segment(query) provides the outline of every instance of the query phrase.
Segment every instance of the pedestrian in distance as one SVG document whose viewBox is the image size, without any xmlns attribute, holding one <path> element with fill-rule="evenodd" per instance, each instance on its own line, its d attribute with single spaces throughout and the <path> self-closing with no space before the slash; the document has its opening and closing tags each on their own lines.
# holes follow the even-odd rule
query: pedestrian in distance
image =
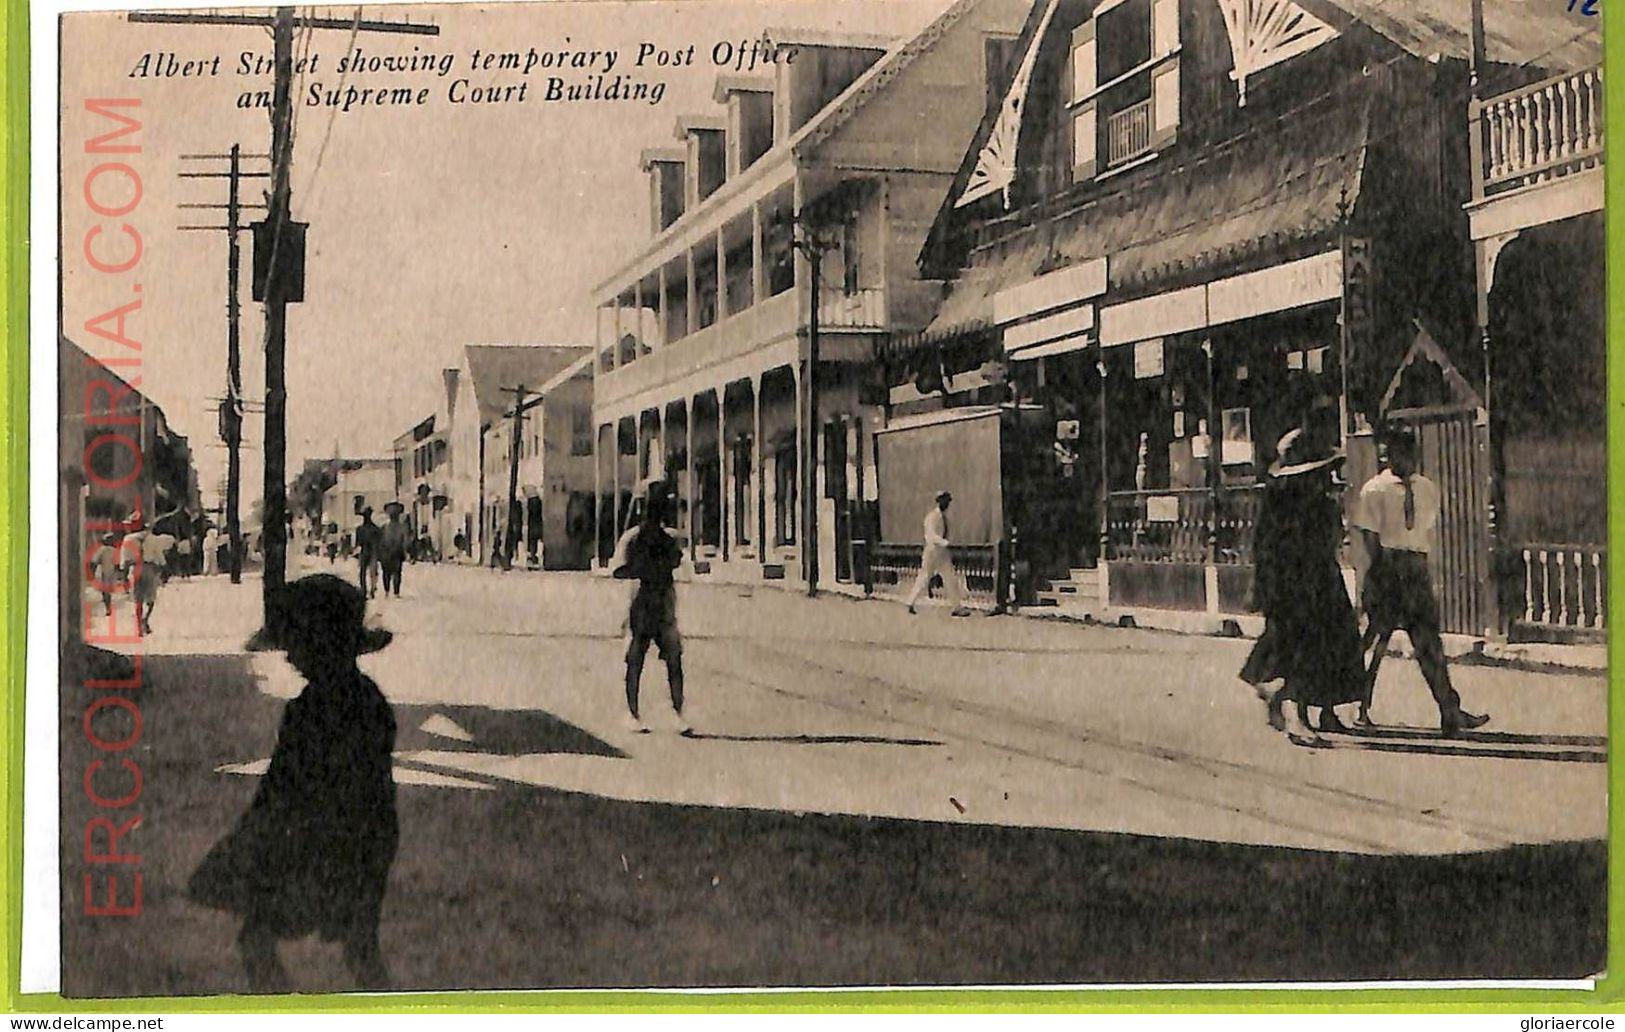
<svg viewBox="0 0 1625 1032">
<path fill-rule="evenodd" d="M 355 542 L 358 555 L 358 584 L 365 592 L 368 599 L 376 597 L 380 577 L 379 560 L 379 545 L 381 529 L 373 520 L 373 508 L 367 507 L 362 510 L 362 520 L 355 531 Z"/>
<path fill-rule="evenodd" d="M 611 564 L 612 577 L 638 582 L 631 600 L 627 625 L 630 635 L 626 656 L 625 689 L 629 728 L 639 734 L 649 730 L 639 716 L 639 691 L 644 662 L 650 645 L 655 644 L 666 667 L 668 686 L 679 733 L 687 735 L 692 733 L 683 717 L 684 693 L 681 637 L 678 630 L 674 573 L 682 563 L 682 549 L 666 526 L 675 513 L 670 486 L 658 479 L 645 485 L 642 518 L 620 537 Z"/>
<path fill-rule="evenodd" d="M 219 556 L 221 544 L 221 539 L 218 529 L 211 524 L 205 533 L 203 541 L 203 575 L 208 576 L 216 575 L 219 571 Z"/>
<path fill-rule="evenodd" d="M 392 501 L 384 505 L 388 520 L 381 530 L 377 545 L 378 559 L 382 568 L 385 594 L 400 597 L 403 567 L 413 538 L 411 528 L 401 520 L 405 508 L 400 502 Z"/>
<path fill-rule="evenodd" d="M 128 544 L 132 537 L 136 539 L 133 572 L 134 579 L 132 591 L 140 634 L 152 635 L 151 617 L 165 577 L 170 551 L 175 545 L 175 536 L 165 533 L 159 533 L 156 528 L 148 530 L 139 515 L 133 513 L 127 522 L 137 529 L 125 539 Z"/>
<path fill-rule="evenodd" d="M 970 615 L 970 610 L 963 605 L 963 590 L 952 560 L 947 515 L 953 495 L 945 489 L 937 493 L 934 504 L 925 515 L 923 522 L 923 544 L 920 570 L 907 600 L 908 612 L 914 615 L 919 597 L 925 593 L 935 577 L 940 577 L 944 593 L 953 605 L 952 615 L 961 617 Z"/>
<path fill-rule="evenodd" d="M 1352 523 L 1359 530 L 1370 560 L 1362 601 L 1369 621 L 1364 645 L 1374 646 L 1362 687 L 1360 722 L 1370 724 L 1371 693 L 1392 633 L 1404 630 L 1439 711 L 1441 731 L 1447 738 L 1486 724 L 1490 716 L 1465 711 L 1450 678 L 1441 640 L 1439 610 L 1427 560 L 1436 542 L 1441 503 L 1439 488 L 1419 471 L 1416 438 L 1404 428 L 1390 428 L 1384 436 L 1388 465 L 1361 488 Z"/>
<path fill-rule="evenodd" d="M 1334 707 L 1361 699 L 1364 670 L 1357 619 L 1343 579 L 1339 553 L 1345 534 L 1340 506 L 1331 495 L 1331 472 L 1345 461 L 1343 455 L 1319 447 L 1303 430 L 1292 430 L 1279 440 L 1255 530 L 1253 607 L 1264 614 L 1266 627 L 1241 670 L 1241 677 L 1262 691 L 1270 724 L 1297 744 L 1313 744 L 1318 740 L 1313 727 L 1326 732 L 1347 732 Z M 1310 725 L 1309 708 L 1318 708 L 1317 725 Z M 1271 693 L 1262 687 L 1277 680 L 1283 683 Z M 1295 704 L 1290 718 L 1284 709 L 1287 701 Z"/>
<path fill-rule="evenodd" d="M 112 616 L 112 592 L 120 586 L 121 577 L 120 572 L 119 551 L 116 546 L 117 538 L 112 532 L 102 534 L 100 543 L 92 555 L 90 564 L 93 575 L 93 585 L 100 594 L 106 615 Z"/>
<path fill-rule="evenodd" d="M 388 632 L 364 626 L 365 598 L 360 589 L 331 574 L 316 574 L 290 583 L 275 597 L 278 619 L 252 637 L 246 646 L 252 651 L 282 651 L 308 683 L 285 708 L 270 764 L 249 807 L 236 825 L 207 855 L 190 879 L 188 893 L 195 902 L 237 914 L 244 919 L 237 945 L 252 992 L 288 992 L 291 982 L 277 955 L 277 942 L 316 933 L 325 941 L 342 943 L 344 961 L 360 989 L 387 989 L 389 980 L 377 936 L 381 907 L 399 838 L 392 764 L 396 727 L 391 707 L 374 682 L 359 671 L 356 657 L 388 645 Z"/>
</svg>

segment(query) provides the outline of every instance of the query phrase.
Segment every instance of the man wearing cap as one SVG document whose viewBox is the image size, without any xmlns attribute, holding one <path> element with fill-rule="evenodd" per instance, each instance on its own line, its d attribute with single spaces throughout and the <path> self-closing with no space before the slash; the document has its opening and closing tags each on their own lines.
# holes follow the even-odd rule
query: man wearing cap
<svg viewBox="0 0 1625 1032">
<path fill-rule="evenodd" d="M 642 671 L 649 644 L 655 644 L 667 668 L 668 687 L 679 733 L 687 735 L 691 731 L 682 715 L 684 700 L 684 679 L 681 661 L 682 643 L 677 624 L 674 572 L 682 563 L 682 548 L 665 527 L 674 507 L 669 487 L 664 481 L 654 480 L 645 484 L 642 518 L 621 536 L 610 566 L 614 578 L 639 582 L 631 600 L 628 623 L 630 637 L 626 658 L 625 689 L 629 727 L 636 733 L 648 732 L 639 715 L 639 691 Z"/>
<path fill-rule="evenodd" d="M 390 521 L 381 528 L 378 540 L 378 559 L 382 567 L 385 593 L 400 597 L 402 573 L 408 549 L 412 539 L 411 530 L 401 519 L 405 507 L 400 502 L 392 501 L 384 505 Z"/>
<path fill-rule="evenodd" d="M 1371 624 L 1366 637 L 1379 643 L 1370 663 L 1361 716 L 1366 721 L 1371 685 L 1387 641 L 1395 630 L 1404 630 L 1411 641 L 1417 661 L 1438 706 L 1442 732 L 1447 736 L 1484 725 L 1490 717 L 1465 711 L 1451 683 L 1441 641 L 1438 604 L 1432 585 L 1427 559 L 1436 542 L 1441 493 L 1433 482 L 1418 472 L 1415 437 L 1402 430 L 1391 430 L 1386 439 L 1388 467 L 1363 485 L 1350 523 L 1359 530 L 1371 560 L 1363 601 Z"/>
<path fill-rule="evenodd" d="M 373 508 L 367 507 L 361 511 L 362 521 L 357 527 L 354 539 L 358 550 L 359 573 L 358 583 L 369 599 L 376 596 L 379 581 L 378 548 L 380 536 L 380 528 L 373 522 Z"/>
<path fill-rule="evenodd" d="M 916 612 L 916 604 L 934 576 L 940 576 L 945 593 L 953 604 L 952 615 L 957 616 L 968 616 L 970 611 L 963 606 L 961 586 L 952 562 L 947 515 L 953 497 L 949 491 L 943 490 L 937 493 L 934 506 L 926 513 L 923 523 L 923 546 L 920 572 L 907 599 L 908 611 L 912 614 Z"/>
</svg>

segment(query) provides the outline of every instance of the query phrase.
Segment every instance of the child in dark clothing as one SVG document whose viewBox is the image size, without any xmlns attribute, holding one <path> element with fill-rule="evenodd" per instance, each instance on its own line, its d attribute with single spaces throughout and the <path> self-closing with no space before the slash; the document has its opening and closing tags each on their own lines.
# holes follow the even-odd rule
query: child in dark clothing
<svg viewBox="0 0 1625 1032">
<path fill-rule="evenodd" d="M 268 771 L 250 807 L 230 834 L 212 849 L 190 880 L 189 893 L 197 902 L 242 914 L 244 921 L 238 943 L 252 992 L 287 991 L 289 979 L 276 954 L 277 941 L 317 932 L 325 940 L 342 942 L 346 963 L 361 989 L 382 989 L 389 983 L 377 940 L 380 910 L 398 838 L 392 759 L 396 728 L 391 707 L 375 684 L 357 669 L 356 656 L 382 648 L 391 639 L 387 632 L 364 628 L 365 599 L 360 589 L 339 578 L 324 574 L 304 578 L 284 588 L 277 609 L 280 628 L 261 630 L 249 644 L 251 650 L 281 649 L 309 683 L 286 707 Z"/>
</svg>

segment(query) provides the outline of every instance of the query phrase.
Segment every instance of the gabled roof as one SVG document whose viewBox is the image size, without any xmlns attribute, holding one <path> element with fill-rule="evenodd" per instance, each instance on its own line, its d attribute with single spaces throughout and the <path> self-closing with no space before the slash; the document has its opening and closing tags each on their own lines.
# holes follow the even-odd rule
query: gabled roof
<svg viewBox="0 0 1625 1032">
<path fill-rule="evenodd" d="M 886 54 L 864 72 L 844 91 L 818 113 L 790 142 L 799 149 L 814 147 L 826 140 L 855 115 L 888 83 L 933 46 L 952 27 L 983 0 L 957 0 L 946 11 L 915 36 Z"/>
<path fill-rule="evenodd" d="M 1533 66 L 1542 69 L 1570 71 L 1601 63 L 1601 17 L 1586 17 L 1570 10 L 1566 0 L 1483 0 L 1487 60 L 1492 63 Z M 1295 0 L 1302 8 L 1339 30 L 1359 22 L 1403 49 L 1423 59 L 1438 56 L 1467 59 L 1471 51 L 1471 4 L 1465 0 Z"/>
<path fill-rule="evenodd" d="M 536 393 L 560 372 L 592 352 L 584 346 L 510 345 L 469 345 L 466 349 L 471 382 L 482 422 L 500 417 L 512 407 L 513 395 L 503 389 L 522 386 Z"/>
</svg>

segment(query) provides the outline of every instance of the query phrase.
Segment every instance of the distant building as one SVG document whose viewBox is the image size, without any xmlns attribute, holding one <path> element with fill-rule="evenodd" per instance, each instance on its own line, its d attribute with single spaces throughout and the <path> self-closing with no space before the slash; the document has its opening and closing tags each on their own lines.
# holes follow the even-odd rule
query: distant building
<svg viewBox="0 0 1625 1032">
<path fill-rule="evenodd" d="M 417 537 L 427 536 L 438 555 L 446 556 L 453 547 L 454 528 L 448 512 L 450 503 L 448 477 L 450 456 L 449 433 L 443 425 L 437 430 L 437 416 L 430 415 L 394 441 L 395 499 L 405 506 L 405 517 Z"/>
<path fill-rule="evenodd" d="M 533 568 L 583 570 L 589 568 L 593 546 L 593 512 L 592 355 L 587 352 L 539 388 L 539 394 L 526 402 L 518 468 L 519 524 L 515 560 Z M 512 443 L 512 422 L 505 419 L 492 424 L 486 435 L 487 483 L 505 494 Z M 502 541 L 508 528 L 498 507 L 498 535 Z"/>
<path fill-rule="evenodd" d="M 446 427 L 449 463 L 445 486 L 449 502 L 444 510 L 453 540 L 463 539 L 462 556 L 482 563 L 490 561 L 499 530 L 507 524 L 507 452 L 492 447 L 487 435 L 496 424 L 511 419 L 515 396 L 509 388 L 525 387 L 531 393 L 542 388 L 591 349 L 575 346 L 481 344 L 464 347 L 459 368 L 446 370 L 448 423 Z M 521 462 L 528 456 L 531 444 L 521 441 Z"/>
<path fill-rule="evenodd" d="M 382 506 L 395 499 L 395 459 L 389 458 L 342 459 L 336 483 L 323 494 L 323 522 L 330 539 L 335 535 L 342 550 L 353 546 L 355 529 L 360 523 L 362 509 L 373 508 L 375 522 L 382 523 L 386 519 Z"/>
</svg>

